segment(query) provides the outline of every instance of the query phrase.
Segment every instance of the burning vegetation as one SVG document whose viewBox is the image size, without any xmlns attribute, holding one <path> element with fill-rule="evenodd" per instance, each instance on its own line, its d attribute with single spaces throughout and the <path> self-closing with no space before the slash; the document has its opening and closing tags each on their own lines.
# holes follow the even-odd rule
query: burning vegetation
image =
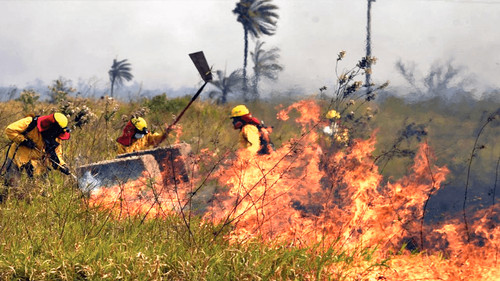
<svg viewBox="0 0 500 281">
<path fill-rule="evenodd" d="M 270 155 L 251 156 L 245 151 L 239 151 L 234 155 L 218 156 L 215 152 L 204 151 L 204 155 L 191 160 L 190 182 L 176 181 L 172 184 L 163 184 L 162 180 L 145 175 L 141 179 L 99 191 L 90 197 L 90 201 L 102 208 L 112 208 L 116 217 L 139 216 L 143 219 L 156 217 L 181 216 L 186 223 L 196 212 L 201 215 L 206 224 L 214 224 L 214 237 L 223 235 L 233 243 L 243 244 L 261 240 L 270 245 L 282 245 L 286 247 L 307 249 L 320 257 L 333 253 L 350 255 L 359 261 L 347 274 L 335 264 L 323 268 L 323 274 L 347 280 L 497 280 L 500 276 L 498 257 L 500 250 L 500 204 L 492 204 L 468 217 L 468 224 L 456 217 L 436 222 L 425 221 L 428 201 L 442 186 L 449 172 L 447 167 L 437 165 L 432 149 L 427 143 L 421 143 L 408 176 L 392 181 L 384 181 L 373 154 L 377 136 L 376 131 L 366 138 L 351 139 L 347 145 L 336 145 L 335 140 L 322 143 L 319 125 L 322 121 L 320 106 L 314 101 L 305 99 L 280 110 L 276 118 L 287 121 L 292 110 L 299 114 L 293 121 L 301 127 L 301 134 L 283 145 Z M 196 195 L 209 188 L 210 181 L 219 187 L 209 199 L 204 201 L 205 206 L 192 206 Z M 208 175 L 197 174 L 196 166 L 201 164 L 214 166 Z M 168 160 L 161 165 L 169 165 Z"/>
<path fill-rule="evenodd" d="M 378 91 L 388 86 L 364 85 L 355 78 L 361 74 L 370 72 L 374 58 L 363 58 L 354 68 L 338 73 L 337 68 L 345 53 L 341 52 L 336 61 L 337 84 L 326 94 L 327 86 L 321 87 L 319 96 L 278 106 L 257 102 L 251 105 L 260 108 L 266 122 L 277 124 L 275 141 L 276 149 L 270 154 L 256 155 L 244 150 L 236 150 L 234 136 L 228 132 L 228 107 L 196 102 L 184 122 L 177 122 L 211 78 L 203 76 L 208 68 L 200 72 L 205 82 L 193 98 L 167 99 L 166 94 L 143 102 L 133 115 L 150 116 L 152 130 L 165 125 L 165 117 L 173 114 L 166 139 L 170 146 L 115 155 L 110 147 L 115 145 L 111 136 L 129 119 L 121 105 L 111 97 L 96 102 L 103 111 L 94 115 L 89 100 L 60 101 L 58 109 L 75 121 L 75 141 L 69 143 L 67 151 L 78 163 L 78 190 L 63 188 L 68 182 L 57 177 L 24 182 L 0 208 L 0 279 L 72 279 L 117 279 L 121 278 L 159 280 L 499 280 L 500 274 L 498 267 L 500 204 L 495 196 L 500 160 L 496 160 L 495 186 L 488 190 L 488 204 L 479 198 L 485 189 L 472 174 L 472 164 L 484 154 L 495 133 L 480 141 L 481 134 L 496 124 L 500 111 L 481 110 L 483 123 L 476 135 L 468 163 L 462 213 L 456 209 L 438 215 L 432 199 L 449 195 L 449 182 L 460 179 L 457 171 L 463 171 L 456 155 L 464 151 L 449 148 L 446 165 L 440 160 L 443 150 L 436 157 L 428 108 L 434 106 L 433 101 L 416 106 L 404 105 L 401 100 L 388 98 L 380 104 L 371 105 Z M 406 118 L 396 110 L 420 110 L 425 119 L 404 120 L 402 127 L 394 118 Z M 444 129 L 455 141 L 466 135 L 452 127 L 464 123 L 456 118 Z M 444 116 L 454 116 L 439 106 L 433 109 L 441 126 Z M 492 173 L 492 168 L 480 163 L 484 175 Z M 386 119 L 373 122 L 380 108 Z M 468 127 L 471 132 L 478 125 L 469 122 Z M 385 139 L 383 149 L 375 147 Z M 396 137 L 392 143 L 386 143 L 389 137 Z"/>
</svg>

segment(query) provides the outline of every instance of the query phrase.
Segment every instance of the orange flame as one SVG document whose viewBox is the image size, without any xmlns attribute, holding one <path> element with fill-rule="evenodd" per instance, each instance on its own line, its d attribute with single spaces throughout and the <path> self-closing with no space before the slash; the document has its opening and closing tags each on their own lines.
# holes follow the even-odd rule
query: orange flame
<svg viewBox="0 0 500 281">
<path fill-rule="evenodd" d="M 238 151 L 237 158 L 218 172 L 216 178 L 227 190 L 215 197 L 204 216 L 205 220 L 233 227 L 229 237 L 234 241 L 244 241 L 258 236 L 269 242 L 280 241 L 303 247 L 321 243 L 326 247 L 353 249 L 362 246 L 379 247 L 378 257 L 383 258 L 390 252 L 397 252 L 403 247 L 421 250 L 420 254 L 412 254 L 407 251 L 391 256 L 390 269 L 380 269 L 364 274 L 363 280 L 500 280 L 498 257 L 500 245 L 499 204 L 476 213 L 469 226 L 471 239 L 467 241 L 463 223 L 458 220 L 449 220 L 441 225 L 432 225 L 424 222 L 426 204 L 432 194 L 438 191 L 449 172 L 447 168 L 436 166 L 434 156 L 427 142 L 421 145 L 415 157 L 411 174 L 397 181 L 384 183 L 372 156 L 376 140 L 375 134 L 365 140 L 354 140 L 352 144 L 342 149 L 324 149 L 318 145 L 317 127 L 320 121 L 320 107 L 313 101 L 300 101 L 280 111 L 276 118 L 288 121 L 291 110 L 295 110 L 300 114 L 294 121 L 302 127 L 301 135 L 285 144 L 270 155 L 256 156 L 242 150 Z M 121 214 L 133 215 L 162 216 L 175 213 L 188 199 L 187 188 L 175 188 L 148 182 L 146 176 L 142 179 L 127 183 L 123 186 L 103 189 L 93 198 L 99 206 L 120 210 Z"/>
<path fill-rule="evenodd" d="M 163 175 L 163 179 L 153 177 L 143 172 L 143 176 L 135 180 L 131 180 L 122 184 L 109 187 L 102 187 L 92 193 L 89 199 L 90 205 L 105 210 L 110 210 L 118 219 L 123 218 L 137 216 L 144 216 L 145 218 L 162 217 L 178 213 L 180 209 L 184 207 L 188 197 L 187 192 L 186 184 L 177 179 L 177 186 L 165 185 L 164 180 L 167 175 Z"/>
<path fill-rule="evenodd" d="M 235 227 L 231 234 L 231 239 L 242 241 L 258 236 L 270 241 L 285 241 L 293 244 L 307 246 L 320 242 L 326 245 L 353 248 L 363 245 L 377 245 L 383 249 L 397 251 L 405 244 L 414 249 L 443 250 L 440 241 L 446 241 L 448 254 L 458 258 L 446 262 L 437 256 L 423 253 L 420 258 L 405 254 L 394 257 L 391 266 L 402 270 L 395 272 L 385 272 L 383 276 L 390 276 L 404 280 L 419 278 L 441 278 L 448 275 L 453 280 L 460 280 L 469 275 L 498 277 L 500 273 L 497 267 L 498 244 L 500 227 L 492 222 L 492 213 L 498 214 L 498 210 L 490 213 L 489 218 L 476 219 L 477 225 L 473 226 L 474 232 L 485 246 L 478 250 L 478 246 L 464 241 L 461 222 L 456 221 L 440 228 L 424 223 L 425 206 L 430 196 L 438 190 L 449 172 L 447 168 L 434 165 L 434 157 L 428 144 L 421 144 L 412 167 L 413 173 L 397 182 L 382 184 L 382 178 L 371 156 L 375 145 L 375 135 L 366 140 L 357 140 L 343 151 L 327 154 L 317 144 L 316 127 L 320 119 L 320 108 L 312 101 L 301 101 L 279 112 L 277 118 L 288 121 L 291 110 L 296 109 L 301 115 L 294 121 L 302 126 L 302 135 L 297 139 L 291 141 L 271 155 L 253 157 L 240 151 L 238 159 L 218 177 L 221 185 L 229 187 L 227 193 L 220 195 L 219 201 L 211 207 L 211 212 L 204 217 L 220 223 L 232 223 Z"/>
</svg>

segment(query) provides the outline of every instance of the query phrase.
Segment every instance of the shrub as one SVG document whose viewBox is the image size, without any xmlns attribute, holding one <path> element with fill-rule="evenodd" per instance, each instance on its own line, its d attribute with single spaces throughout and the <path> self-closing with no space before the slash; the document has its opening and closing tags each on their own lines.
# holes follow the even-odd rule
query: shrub
<svg viewBox="0 0 500 281">
<path fill-rule="evenodd" d="M 35 90 L 31 89 L 26 89 L 21 92 L 20 97 L 16 100 L 21 102 L 23 106 L 23 110 L 24 112 L 33 111 L 36 104 L 40 97 L 40 96 Z"/>
</svg>

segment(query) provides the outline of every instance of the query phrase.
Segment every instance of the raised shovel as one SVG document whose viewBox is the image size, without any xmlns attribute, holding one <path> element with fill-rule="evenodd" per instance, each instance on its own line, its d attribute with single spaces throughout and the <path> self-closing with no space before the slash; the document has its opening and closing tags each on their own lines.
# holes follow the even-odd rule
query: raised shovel
<svg viewBox="0 0 500 281">
<path fill-rule="evenodd" d="M 174 121 L 174 122 L 170 124 L 167 128 L 167 133 L 173 128 L 183 115 L 185 112 L 197 98 L 200 94 L 208 82 L 212 81 L 212 75 L 211 70 L 202 51 L 189 54 L 191 59 L 195 65 L 199 73 L 204 81 L 204 83 L 195 94 L 187 105 L 181 112 Z"/>
</svg>

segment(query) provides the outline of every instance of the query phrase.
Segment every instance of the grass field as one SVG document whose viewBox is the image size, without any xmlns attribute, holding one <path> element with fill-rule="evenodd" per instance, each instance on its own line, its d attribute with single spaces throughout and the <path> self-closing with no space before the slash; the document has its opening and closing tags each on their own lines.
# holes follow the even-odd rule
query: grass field
<svg viewBox="0 0 500 281">
<path fill-rule="evenodd" d="M 305 104 L 293 108 L 298 100 L 272 100 L 247 104 L 253 114 L 273 127 L 272 138 L 277 148 L 275 156 L 259 160 L 257 183 L 242 183 L 253 171 L 248 163 L 243 169 L 236 163 L 238 156 L 236 141 L 238 132 L 233 130 L 228 115 L 233 104 L 218 105 L 199 100 L 189 109 L 177 128 L 162 145 L 168 145 L 182 141 L 190 144 L 198 165 L 192 176 L 191 188 L 200 186 L 216 202 L 244 204 L 251 198 L 248 210 L 240 205 L 223 220 L 206 219 L 224 214 L 227 209 L 202 206 L 207 200 L 197 202 L 199 210 L 143 219 L 145 215 L 119 216 L 113 211 L 91 204 L 90 199 L 77 188 L 75 179 L 53 172 L 42 178 L 24 179 L 18 187 L 10 189 L 8 199 L 0 204 L 0 279 L 6 280 L 495 280 L 482 278 L 500 278 L 498 258 L 499 251 L 498 198 L 499 124 L 499 103 L 494 101 L 459 101 L 452 105 L 438 99 L 426 102 L 408 103 L 401 98 L 391 97 L 361 109 L 361 117 L 341 119 L 350 129 L 352 142 L 337 146 L 320 134 L 321 127 L 312 117 L 300 124 L 294 121 L 301 118 Z M 77 166 L 116 157 L 115 140 L 132 114 L 144 115 L 152 131 L 160 131 L 173 120 L 189 101 L 190 97 L 170 99 L 165 96 L 125 103 L 110 99 L 94 100 L 71 98 L 56 104 L 42 103 L 27 105 L 15 100 L 0 104 L 0 124 L 2 128 L 29 113 L 47 114 L 56 110 L 65 112 L 75 126 L 70 141 L 64 143 L 65 160 L 74 171 Z M 461 209 L 466 181 L 470 192 L 467 199 L 470 239 L 464 234 Z M 329 102 L 312 96 L 310 100 L 319 117 L 325 113 Z M 419 173 L 416 165 L 419 155 L 429 161 Z M 277 119 L 278 112 L 289 108 L 289 120 Z M 371 141 L 374 147 L 362 151 L 358 144 Z M 232 172 L 242 181 L 238 183 L 220 171 Z M 439 185 L 438 172 L 447 167 L 448 172 Z M 423 198 L 414 201 L 408 193 L 419 193 Z M 4 153 L 9 140 L 4 137 L 0 142 Z M 436 158 L 420 146 L 426 142 Z M 230 200 L 243 187 L 253 187 Z M 416 183 L 415 191 L 410 192 L 410 184 Z M 368 175 L 373 176 L 373 183 L 368 183 Z M 370 188 L 361 192 L 365 182 Z M 430 231 L 438 225 L 441 232 Z M 361 156 L 353 156 L 359 147 Z M 428 236 L 422 237 L 422 231 L 428 231 Z"/>
</svg>

